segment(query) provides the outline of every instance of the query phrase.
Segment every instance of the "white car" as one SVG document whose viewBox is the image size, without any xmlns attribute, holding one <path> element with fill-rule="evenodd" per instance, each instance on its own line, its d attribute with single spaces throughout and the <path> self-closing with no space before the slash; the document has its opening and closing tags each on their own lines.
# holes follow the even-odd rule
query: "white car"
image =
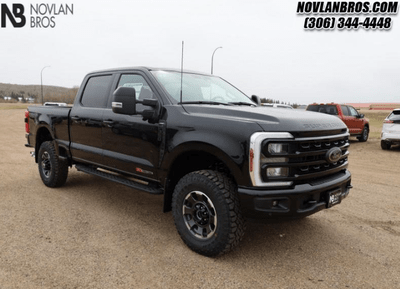
<svg viewBox="0 0 400 289">
<path fill-rule="evenodd" d="M 67 106 L 67 103 L 55 102 L 46 102 L 42 105 L 47 106 Z"/>
<path fill-rule="evenodd" d="M 381 145 L 382 149 L 387 150 L 394 144 L 400 144 L 400 107 L 399 109 L 395 109 L 388 115 L 384 121 L 382 130 L 381 139 Z"/>
<path fill-rule="evenodd" d="M 289 105 L 283 104 L 279 104 L 273 103 L 275 104 L 269 103 L 263 103 L 260 105 L 267 107 L 285 108 L 289 109 L 293 109 L 293 107 Z"/>
</svg>

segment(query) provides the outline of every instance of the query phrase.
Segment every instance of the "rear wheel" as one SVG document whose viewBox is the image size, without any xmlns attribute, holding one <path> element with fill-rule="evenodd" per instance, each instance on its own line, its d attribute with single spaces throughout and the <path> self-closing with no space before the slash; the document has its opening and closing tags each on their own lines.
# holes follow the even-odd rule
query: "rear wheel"
<svg viewBox="0 0 400 289">
<path fill-rule="evenodd" d="M 59 159 L 56 153 L 54 145 L 52 141 L 48 141 L 41 144 L 39 151 L 38 158 L 38 167 L 41 178 L 44 184 L 49 187 L 59 187 L 65 184 L 68 174 L 68 166 L 67 162 Z"/>
<path fill-rule="evenodd" d="M 362 135 L 357 139 L 361 142 L 366 142 L 368 140 L 369 132 L 369 128 L 366 126 L 365 126 L 362 132 Z"/>
<path fill-rule="evenodd" d="M 176 227 L 182 239 L 189 248 L 200 254 L 211 257 L 223 254 L 231 250 L 238 245 L 242 238 L 244 233 L 244 220 L 241 214 L 236 188 L 231 179 L 221 173 L 207 170 L 203 170 L 190 173 L 183 177 L 178 183 L 174 191 L 172 203 L 172 207 L 173 215 Z"/>
<path fill-rule="evenodd" d="M 381 148 L 384 150 L 389 150 L 391 147 L 391 143 L 389 142 L 383 141 L 382 139 L 381 144 Z"/>
</svg>

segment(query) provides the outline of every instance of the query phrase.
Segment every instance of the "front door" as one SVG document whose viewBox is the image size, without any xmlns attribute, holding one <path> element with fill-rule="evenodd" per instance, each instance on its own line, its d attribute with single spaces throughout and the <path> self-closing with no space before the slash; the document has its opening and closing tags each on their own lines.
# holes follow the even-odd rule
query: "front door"
<svg viewBox="0 0 400 289">
<path fill-rule="evenodd" d="M 341 107 L 343 115 L 343 120 L 349 129 L 351 135 L 352 134 L 359 134 L 362 132 L 363 128 L 363 121 L 364 120 L 360 119 L 359 114 L 357 110 L 351 106 L 342 105 Z"/>
<path fill-rule="evenodd" d="M 102 132 L 104 161 L 106 166 L 114 170 L 150 179 L 156 179 L 156 169 L 158 165 L 160 146 L 161 141 L 158 138 L 159 123 L 152 124 L 147 121 L 143 121 L 141 115 L 137 115 L 131 116 L 114 113 L 109 105 L 103 115 L 103 127 Z M 116 89 L 121 86 L 135 87 L 136 93 L 136 99 L 141 100 L 148 98 L 158 98 L 146 80 L 144 75 L 131 73 L 133 74 L 121 74 Z M 137 103 L 137 111 L 150 108 Z"/>
<path fill-rule="evenodd" d="M 363 129 L 363 119 L 361 119 L 359 114 L 357 110 L 353 107 L 352 106 L 348 106 L 350 113 L 351 117 L 350 115 L 351 127 L 348 129 L 350 129 L 350 133 L 359 134 L 361 134 Z"/>
</svg>

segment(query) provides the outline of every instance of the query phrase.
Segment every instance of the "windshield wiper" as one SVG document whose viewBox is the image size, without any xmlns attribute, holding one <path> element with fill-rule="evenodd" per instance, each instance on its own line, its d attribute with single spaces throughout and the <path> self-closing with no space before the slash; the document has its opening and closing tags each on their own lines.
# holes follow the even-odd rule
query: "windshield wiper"
<svg viewBox="0 0 400 289">
<path fill-rule="evenodd" d="M 229 104 L 221 102 L 207 101 L 184 101 L 186 102 L 181 102 L 177 104 L 200 104 L 217 105 L 229 105 Z"/>
<path fill-rule="evenodd" d="M 253 106 L 257 106 L 253 103 L 243 102 L 229 102 L 229 104 L 238 105 L 244 105 Z"/>
</svg>

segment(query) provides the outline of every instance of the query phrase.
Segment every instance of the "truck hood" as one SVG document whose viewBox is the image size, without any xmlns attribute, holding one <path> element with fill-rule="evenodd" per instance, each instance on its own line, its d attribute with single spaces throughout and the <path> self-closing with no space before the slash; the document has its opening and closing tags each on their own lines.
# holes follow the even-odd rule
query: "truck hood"
<svg viewBox="0 0 400 289">
<path fill-rule="evenodd" d="M 345 124 L 337 117 L 320 113 L 305 111 L 300 111 L 293 109 L 243 106 L 204 105 L 203 105 L 184 105 L 184 108 L 189 114 L 211 118 L 221 119 L 225 119 L 238 122 L 255 122 L 265 131 L 299 132 L 310 131 L 339 130 L 347 128 Z"/>
</svg>

